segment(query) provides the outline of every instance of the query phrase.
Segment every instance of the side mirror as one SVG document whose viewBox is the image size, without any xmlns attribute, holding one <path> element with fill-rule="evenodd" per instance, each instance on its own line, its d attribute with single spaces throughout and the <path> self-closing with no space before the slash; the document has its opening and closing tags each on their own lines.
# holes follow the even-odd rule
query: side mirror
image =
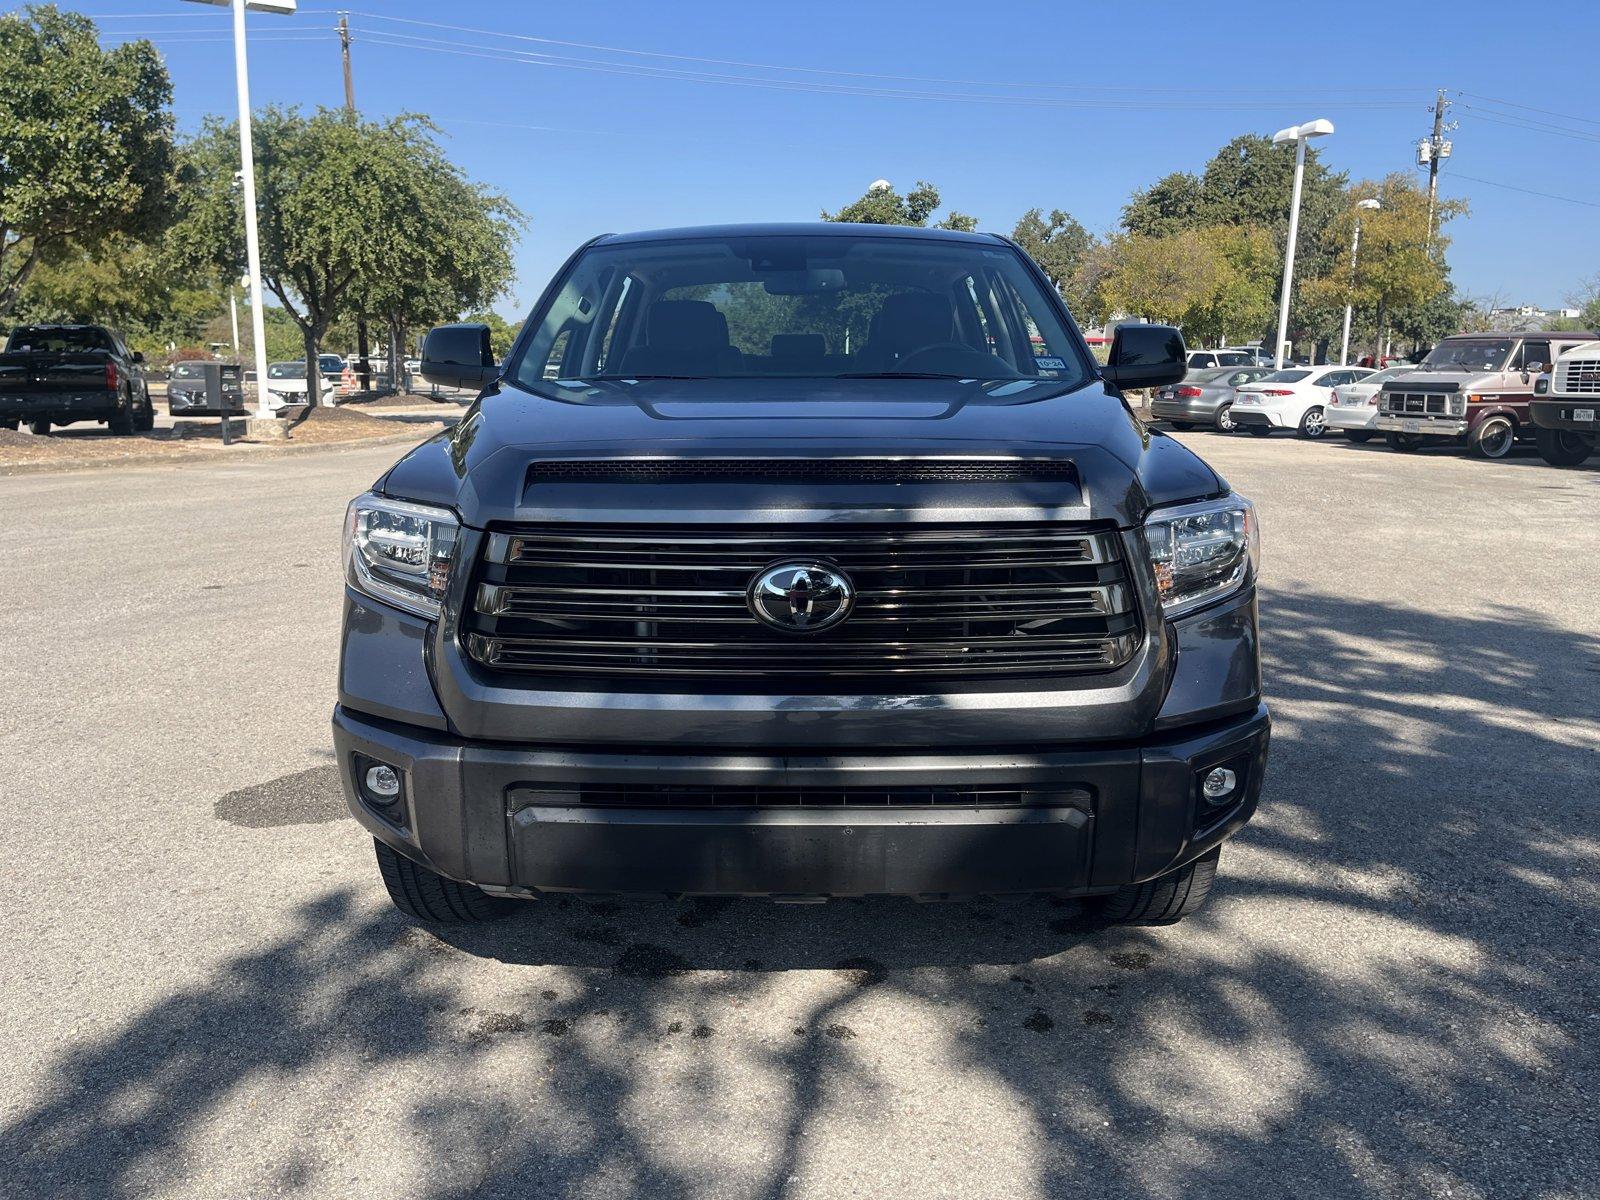
<svg viewBox="0 0 1600 1200">
<path fill-rule="evenodd" d="M 145 358 L 142 352 L 134 351 L 131 356 L 131 361 L 136 364 L 142 364 L 145 362 Z"/>
<path fill-rule="evenodd" d="M 429 383 L 451 387 L 479 387 L 496 376 L 497 368 L 491 346 L 489 327 L 483 324 L 451 324 L 433 328 L 424 340 L 420 373 Z"/>
<path fill-rule="evenodd" d="M 1102 378 L 1118 389 L 1154 388 L 1180 382 L 1186 373 L 1187 353 L 1181 333 L 1172 326 L 1149 324 L 1121 325 L 1115 330 L 1107 364 L 1101 371 Z"/>
</svg>

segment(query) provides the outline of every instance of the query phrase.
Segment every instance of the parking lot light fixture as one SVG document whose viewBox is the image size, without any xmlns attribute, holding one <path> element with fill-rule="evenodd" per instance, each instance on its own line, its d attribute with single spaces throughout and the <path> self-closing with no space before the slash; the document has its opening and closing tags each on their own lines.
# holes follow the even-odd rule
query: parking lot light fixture
<svg viewBox="0 0 1600 1200">
<path fill-rule="evenodd" d="M 1282 370 L 1284 357 L 1283 348 L 1286 339 L 1305 158 L 1306 144 L 1310 138 L 1329 135 L 1335 131 L 1333 123 L 1325 119 L 1319 119 L 1280 130 L 1271 138 L 1274 145 L 1292 141 L 1296 144 L 1295 165 L 1290 210 L 1290 219 L 1281 292 L 1275 349 L 1275 368 Z"/>
<path fill-rule="evenodd" d="M 240 178 L 245 214 L 247 260 L 257 389 L 257 418 L 268 419 L 273 416 L 268 400 L 264 305 L 261 275 L 254 164 L 248 80 L 245 10 L 291 15 L 296 10 L 296 0 L 189 0 L 194 2 L 231 7 L 235 56 L 241 163 Z"/>
<path fill-rule="evenodd" d="M 1352 245 L 1352 269 L 1351 284 L 1352 290 L 1355 283 L 1361 227 L 1360 210 L 1372 211 L 1382 207 L 1380 199 L 1369 197 L 1358 202 Z M 1352 314 L 1352 303 L 1347 302 L 1344 314 L 1340 361 L 1341 366 L 1347 365 Z"/>
</svg>

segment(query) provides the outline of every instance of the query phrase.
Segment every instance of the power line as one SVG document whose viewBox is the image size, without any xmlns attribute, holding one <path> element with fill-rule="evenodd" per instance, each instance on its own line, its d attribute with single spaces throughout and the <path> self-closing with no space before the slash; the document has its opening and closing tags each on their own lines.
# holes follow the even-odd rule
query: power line
<svg viewBox="0 0 1600 1200">
<path fill-rule="evenodd" d="M 1150 88 L 1140 85 L 1093 85 L 1040 82 L 979 80 L 849 71 L 841 69 L 808 67 L 696 56 L 542 37 L 505 31 L 462 26 L 355 10 L 350 16 L 494 38 L 608 53 L 746 69 L 898 82 L 925 83 L 971 87 L 1028 88 L 1088 92 L 1132 92 L 1142 96 L 1157 93 L 1211 96 L 1219 94 L 1215 88 L 1173 89 Z M 1413 88 L 1394 87 L 1387 89 L 1334 89 L 1300 94 L 1307 96 L 1343 94 L 1371 95 L 1375 92 L 1389 91 L 1398 94 L 1412 94 Z M 387 36 L 439 41 L 443 44 L 481 46 L 477 43 L 462 43 L 378 30 Z M 1283 103 L 1282 91 L 1241 93 Z"/>
<path fill-rule="evenodd" d="M 1600 209 L 1600 202 L 1592 201 L 1540 191 L 1465 175 L 1457 171 L 1451 171 L 1451 178 L 1486 185 L 1535 196 Z"/>
<path fill-rule="evenodd" d="M 1283 96 L 1263 97 L 1259 100 L 1132 100 L 1012 96 L 883 88 L 806 81 L 765 79 L 759 77 L 605 62 L 530 51 L 489 50 L 477 44 L 385 32 L 364 32 L 361 39 L 368 44 L 443 53 L 537 66 L 639 77 L 813 94 L 1066 109 L 1199 110 L 1241 110 L 1282 107 Z M 1364 108 L 1409 108 L 1406 102 L 1352 101 L 1348 106 Z"/>
<path fill-rule="evenodd" d="M 1593 134 L 1583 131 L 1569 129 L 1508 114 L 1493 113 L 1462 102 L 1461 107 L 1471 112 L 1475 119 L 1486 121 L 1514 129 L 1563 137 L 1573 140 L 1592 143 L 1600 142 L 1600 134 Z"/>
<path fill-rule="evenodd" d="M 1458 95 L 1470 97 L 1506 107 L 1516 108 L 1586 124 L 1600 126 L 1600 119 L 1584 117 L 1536 107 L 1519 103 L 1458 90 Z"/>
</svg>

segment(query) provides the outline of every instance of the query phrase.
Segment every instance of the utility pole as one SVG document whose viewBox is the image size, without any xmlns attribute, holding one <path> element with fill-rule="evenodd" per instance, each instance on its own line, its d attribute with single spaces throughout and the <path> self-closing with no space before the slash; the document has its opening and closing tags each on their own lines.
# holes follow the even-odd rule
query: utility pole
<svg viewBox="0 0 1600 1200">
<path fill-rule="evenodd" d="M 347 111 L 353 114 L 356 108 L 355 104 L 350 50 L 351 45 L 347 14 L 340 14 L 338 29 L 341 44 L 345 105 Z"/>
<path fill-rule="evenodd" d="M 1426 248 L 1431 249 L 1435 231 L 1435 218 L 1438 178 L 1441 162 L 1452 154 L 1452 143 L 1445 139 L 1445 115 L 1450 103 L 1446 98 L 1445 88 L 1437 91 L 1431 137 L 1418 144 L 1419 165 L 1427 165 L 1429 172 Z"/>
<path fill-rule="evenodd" d="M 350 47 L 351 43 L 347 14 L 341 12 L 337 28 L 340 40 L 346 110 L 353 121 L 356 117 L 356 112 Z M 361 391 L 371 391 L 368 331 L 364 312 L 357 312 L 357 371 Z"/>
</svg>

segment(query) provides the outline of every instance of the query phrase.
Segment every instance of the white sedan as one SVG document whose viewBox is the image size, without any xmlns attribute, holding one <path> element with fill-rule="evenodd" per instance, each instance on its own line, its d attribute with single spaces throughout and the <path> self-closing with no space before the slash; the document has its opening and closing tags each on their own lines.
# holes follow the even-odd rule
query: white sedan
<svg viewBox="0 0 1600 1200">
<path fill-rule="evenodd" d="M 1320 438 L 1327 429 L 1327 413 L 1332 401 L 1334 388 L 1357 382 L 1375 373 L 1368 368 L 1324 366 L 1283 369 L 1254 382 L 1242 385 L 1236 390 L 1232 413 L 1236 425 L 1258 436 L 1268 436 L 1275 429 L 1294 429 L 1307 438 Z"/>
<path fill-rule="evenodd" d="M 1360 381 L 1335 387 L 1331 406 L 1326 411 L 1326 424 L 1329 429 L 1341 431 L 1352 441 L 1364 442 L 1377 435 L 1378 398 L 1384 383 L 1415 370 L 1415 366 L 1408 365 L 1387 368 L 1368 375 Z"/>
</svg>

